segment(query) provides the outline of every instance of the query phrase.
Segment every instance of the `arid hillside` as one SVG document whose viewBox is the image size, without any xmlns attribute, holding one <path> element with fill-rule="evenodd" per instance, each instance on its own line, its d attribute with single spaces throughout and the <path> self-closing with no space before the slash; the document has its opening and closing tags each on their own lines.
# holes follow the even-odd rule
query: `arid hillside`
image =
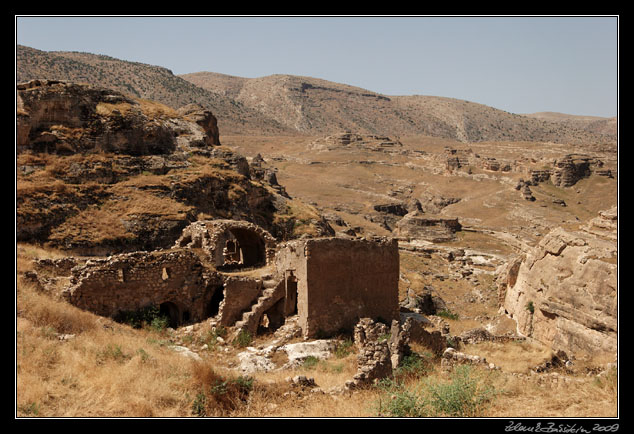
<svg viewBox="0 0 634 434">
<path fill-rule="evenodd" d="M 409 135 L 424 135 L 466 142 L 505 140 L 520 141 L 546 141 L 574 143 L 591 143 L 616 142 L 616 124 L 613 119 L 576 119 L 564 122 L 560 118 L 529 116 L 514 114 L 473 102 L 437 96 L 390 96 L 359 88 L 309 77 L 286 75 L 276 75 L 249 79 L 210 72 L 199 72 L 180 76 L 201 88 L 235 99 L 243 106 L 252 108 L 292 129 L 305 134 L 331 134 L 349 131 L 363 133 L 404 136 Z"/>
<path fill-rule="evenodd" d="M 159 102 L 173 108 L 178 108 L 191 103 L 199 104 L 217 114 L 220 130 L 247 133 L 259 132 L 270 133 L 288 132 L 286 128 L 269 119 L 264 118 L 261 114 L 239 104 L 235 101 L 220 94 L 203 89 L 175 75 L 167 69 L 162 67 L 116 59 L 108 56 L 76 52 L 47 52 L 23 46 L 16 46 L 16 79 L 18 83 L 38 79 L 48 79 L 84 83 L 116 90 L 132 97 L 141 98 Z"/>
<path fill-rule="evenodd" d="M 391 96 L 314 78 L 283 75 L 247 79 L 209 72 L 176 76 L 164 68 L 85 53 L 47 52 L 17 46 L 16 127 L 16 417 L 353 417 L 502 418 L 535 417 L 613 418 L 618 415 L 618 154 L 615 119 L 575 117 L 557 113 L 513 114 L 468 101 L 430 96 Z M 352 318 L 345 328 L 316 327 L 344 317 Z M 389 306 L 393 319 L 369 309 Z"/>
<path fill-rule="evenodd" d="M 284 239 L 304 225 L 295 221 L 301 218 L 308 224 L 315 216 L 308 207 L 288 197 L 274 179 L 266 178 L 265 167 L 251 168 L 244 157 L 221 145 L 217 140 L 216 120 L 211 112 L 192 105 L 175 110 L 156 102 L 128 97 L 114 90 L 65 82 L 37 80 L 18 85 L 18 99 L 16 159 L 17 197 L 16 205 L 17 239 L 21 242 L 41 242 L 63 248 L 95 253 L 150 249 L 172 244 L 187 224 L 202 218 L 231 218 L 256 222 Z"/>
</svg>

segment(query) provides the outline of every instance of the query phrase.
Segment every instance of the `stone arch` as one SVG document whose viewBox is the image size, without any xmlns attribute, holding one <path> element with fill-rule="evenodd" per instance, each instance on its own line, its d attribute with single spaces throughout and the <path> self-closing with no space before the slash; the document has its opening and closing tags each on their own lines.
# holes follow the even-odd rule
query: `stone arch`
<svg viewBox="0 0 634 434">
<path fill-rule="evenodd" d="M 231 257 L 236 258 L 238 267 L 254 267 L 261 266 L 266 264 L 266 257 L 265 242 L 262 236 L 255 231 L 245 228 L 237 227 L 227 229 L 225 245 L 223 251 L 229 245 L 233 247 L 235 252 Z M 227 261 L 231 259 L 223 255 L 223 265 L 233 265 Z"/>
<path fill-rule="evenodd" d="M 185 228 L 182 235 L 176 243 L 176 247 L 195 248 L 200 248 L 209 255 L 211 262 L 217 267 L 229 269 L 250 268 L 267 265 L 274 258 L 276 242 L 274 237 L 264 229 L 252 223 L 246 221 L 228 220 L 214 220 L 198 221 Z"/>
</svg>

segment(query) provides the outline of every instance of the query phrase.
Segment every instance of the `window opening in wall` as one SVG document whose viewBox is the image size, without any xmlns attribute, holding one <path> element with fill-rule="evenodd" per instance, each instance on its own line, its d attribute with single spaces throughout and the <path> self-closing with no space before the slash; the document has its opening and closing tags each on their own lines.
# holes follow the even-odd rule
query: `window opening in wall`
<svg viewBox="0 0 634 434">
<path fill-rule="evenodd" d="M 171 276 L 171 270 L 167 267 L 163 267 L 162 272 L 162 280 L 168 280 Z"/>
<path fill-rule="evenodd" d="M 282 298 L 270 308 L 263 313 L 257 332 L 258 335 L 266 334 L 267 333 L 271 333 L 275 331 L 284 324 L 285 320 L 284 312 L 285 300 L 286 299 Z"/>
<path fill-rule="evenodd" d="M 287 270 L 286 275 L 286 280 L 284 313 L 285 316 L 291 316 L 297 314 L 297 300 L 298 296 L 297 291 L 297 279 L 294 274 L 293 275 L 294 270 Z"/>
</svg>

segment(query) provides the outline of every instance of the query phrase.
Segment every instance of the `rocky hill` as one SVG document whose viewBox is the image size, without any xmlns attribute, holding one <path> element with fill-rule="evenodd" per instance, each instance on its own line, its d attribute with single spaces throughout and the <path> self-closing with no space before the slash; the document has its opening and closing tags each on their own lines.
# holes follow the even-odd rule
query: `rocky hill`
<svg viewBox="0 0 634 434">
<path fill-rule="evenodd" d="M 283 240 L 316 230 L 328 232 L 328 227 L 311 207 L 289 197 L 262 165 L 251 167 L 245 157 L 221 145 L 214 115 L 204 108 L 189 104 L 176 111 L 159 103 L 133 98 L 111 89 L 67 82 L 35 80 L 17 85 L 17 124 L 18 136 L 16 166 L 17 183 L 16 202 L 17 240 L 21 242 L 42 242 L 51 246 L 92 255 L 137 250 L 149 250 L 171 245 L 186 225 L 200 218 L 231 218 L 258 223 Z"/>
<path fill-rule="evenodd" d="M 162 67 L 116 59 L 108 56 L 77 52 L 47 52 L 20 45 L 16 46 L 16 81 L 20 83 L 36 79 L 60 80 L 94 85 L 119 91 L 131 97 L 159 102 L 173 108 L 178 108 L 191 103 L 199 104 L 216 114 L 220 128 L 223 132 L 244 133 L 276 133 L 287 132 L 286 128 L 273 121 L 225 96 L 201 88 L 175 75 L 169 70 Z"/>
<path fill-rule="evenodd" d="M 607 358 L 613 357 L 617 348 L 617 248 L 616 244 L 617 220 L 617 207 L 607 210 L 575 232 L 557 228 L 552 230 L 535 247 L 522 257 L 510 262 L 508 276 L 500 287 L 500 297 L 505 308 L 517 322 L 520 332 L 569 353 L 603 355 Z"/>
<path fill-rule="evenodd" d="M 209 72 L 198 72 L 180 76 L 201 88 L 230 97 L 246 107 L 252 108 L 290 128 L 306 134 L 330 134 L 347 131 L 362 133 L 390 135 L 425 135 L 467 142 L 508 140 L 517 141 L 546 141 L 576 143 L 593 143 L 616 142 L 616 119 L 592 118 L 562 118 L 517 115 L 469 101 L 433 96 L 389 96 L 359 88 L 309 77 L 286 75 L 275 75 L 250 79 Z"/>
<path fill-rule="evenodd" d="M 108 56 L 74 52 L 46 52 L 23 46 L 16 46 L 16 81 L 23 82 L 34 79 L 50 79 L 82 82 L 114 89 L 133 97 L 148 99 L 176 108 L 191 103 L 202 105 L 216 114 L 220 130 L 225 134 L 288 135 L 293 134 L 325 135 L 346 132 L 392 136 L 423 135 L 467 142 L 498 141 L 547 141 L 561 143 L 616 144 L 616 119 L 568 119 L 514 114 L 469 101 L 433 96 L 390 96 L 347 85 L 309 77 L 286 75 L 274 75 L 256 78 L 245 78 L 210 72 L 199 72 L 177 76 L 166 68 L 116 59 Z"/>
</svg>

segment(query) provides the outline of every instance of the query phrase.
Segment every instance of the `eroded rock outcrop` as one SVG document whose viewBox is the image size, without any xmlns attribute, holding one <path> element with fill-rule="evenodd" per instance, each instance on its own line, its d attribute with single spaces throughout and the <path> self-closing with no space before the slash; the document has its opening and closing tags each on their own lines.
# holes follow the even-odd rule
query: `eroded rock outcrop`
<svg viewBox="0 0 634 434">
<path fill-rule="evenodd" d="M 462 227 L 457 218 L 450 218 L 425 214 L 419 211 L 413 211 L 404 216 L 396 225 L 395 234 L 398 236 L 425 240 L 435 242 L 449 241 L 455 239 L 455 232 L 461 230 Z"/>
<path fill-rule="evenodd" d="M 154 117 L 147 116 L 139 102 L 111 89 L 94 87 L 89 85 L 48 80 L 34 80 L 30 82 L 17 85 L 18 133 L 17 152 L 27 150 L 51 152 L 62 154 L 69 154 L 94 151 L 121 153 L 132 155 L 165 154 L 172 152 L 176 148 L 175 132 L 167 123 Z"/>
<path fill-rule="evenodd" d="M 596 226 L 602 226 L 602 231 L 581 230 L 573 232 L 558 228 L 553 230 L 536 246 L 523 257 L 516 260 L 507 269 L 507 279 L 500 287 L 500 297 L 506 310 L 516 321 L 519 332 L 551 346 L 555 350 L 563 350 L 571 354 L 580 353 L 596 356 L 616 354 L 617 342 L 617 247 L 613 232 L 605 229 L 616 228 L 616 210 L 601 213 L 597 222 L 587 225 L 591 229 Z"/>
</svg>

